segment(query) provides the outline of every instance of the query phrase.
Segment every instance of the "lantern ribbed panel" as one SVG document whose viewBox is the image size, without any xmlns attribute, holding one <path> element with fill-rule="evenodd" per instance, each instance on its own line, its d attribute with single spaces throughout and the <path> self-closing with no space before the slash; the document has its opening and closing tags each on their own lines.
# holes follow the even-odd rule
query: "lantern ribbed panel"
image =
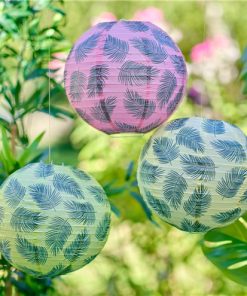
<svg viewBox="0 0 247 296">
<path fill-rule="evenodd" d="M 28 273 L 36 277 L 52 277 L 70 272 L 79 269 L 93 260 L 102 249 L 106 241 L 110 224 L 110 206 L 102 187 L 90 176 L 82 171 L 70 167 L 39 163 L 28 165 L 12 174 L 2 185 L 0 197 L 0 251 L 7 261 L 20 270 Z"/>
<path fill-rule="evenodd" d="M 67 60 L 65 68 L 65 86 L 67 95 L 72 105 L 84 120 L 96 128 L 109 134 L 116 133 L 134 132 L 145 133 L 160 125 L 172 114 L 181 100 L 184 93 L 187 75 L 184 59 L 180 50 L 168 35 L 150 22 L 122 21 L 101 23 L 92 28 L 82 35 L 72 48 Z"/>
<path fill-rule="evenodd" d="M 145 145 L 140 156 L 138 168 L 138 184 L 142 195 L 151 209 L 162 219 L 182 230 L 190 232 L 205 232 L 213 228 L 224 226 L 231 223 L 242 215 L 247 209 L 247 147 L 246 136 L 239 128 L 223 121 L 206 119 L 198 117 L 177 119 L 159 128 Z"/>
</svg>

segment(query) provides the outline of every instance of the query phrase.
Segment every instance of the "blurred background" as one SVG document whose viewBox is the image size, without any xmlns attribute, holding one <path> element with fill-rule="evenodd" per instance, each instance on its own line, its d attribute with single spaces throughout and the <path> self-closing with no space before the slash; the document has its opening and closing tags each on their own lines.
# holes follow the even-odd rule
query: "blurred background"
<svg viewBox="0 0 247 296">
<path fill-rule="evenodd" d="M 35 112 L 24 117 L 24 125 L 28 138 L 33 139 L 46 128 L 47 132 L 41 143 L 44 150 L 51 144 L 51 158 L 54 163 L 72 164 L 89 172 L 103 185 L 107 192 L 114 212 L 112 226 L 108 241 L 102 253 L 89 265 L 78 271 L 54 280 L 54 288 L 45 294 L 36 295 L 81 296 L 98 296 L 102 295 L 117 296 L 139 296 L 184 295 L 188 296 L 221 295 L 247 295 L 247 289 L 229 280 L 203 256 L 200 246 L 202 236 L 183 233 L 151 216 L 143 204 L 135 187 L 135 175 L 139 154 L 144 144 L 152 133 L 137 137 L 115 136 L 108 136 L 94 129 L 78 118 L 50 118 L 47 113 Z M 55 2 L 55 5 L 65 13 L 46 11 L 47 0 L 37 1 L 41 6 L 40 13 L 43 24 L 56 21 L 62 21 L 60 28 L 65 37 L 61 42 L 66 45 L 57 51 L 52 50 L 52 58 L 47 61 L 49 68 L 55 70 L 52 74 L 52 78 L 63 87 L 63 68 L 69 49 L 81 34 L 98 22 L 122 19 L 150 21 L 159 26 L 171 36 L 181 49 L 185 57 L 189 76 L 186 97 L 171 119 L 180 117 L 201 116 L 226 120 L 239 126 L 243 131 L 247 132 L 247 112 L 246 103 L 247 85 L 241 78 L 247 78 L 247 71 L 243 65 L 247 55 L 244 50 L 247 45 L 246 19 L 247 1 L 90 1 L 73 1 Z M 73 112 L 67 101 L 63 90 L 51 97 L 53 103 L 63 107 L 67 111 Z"/>
</svg>

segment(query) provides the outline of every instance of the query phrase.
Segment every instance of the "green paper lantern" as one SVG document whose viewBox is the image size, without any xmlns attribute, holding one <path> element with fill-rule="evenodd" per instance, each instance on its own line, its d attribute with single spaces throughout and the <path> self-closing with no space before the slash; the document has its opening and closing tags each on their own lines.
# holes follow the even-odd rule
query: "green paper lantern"
<svg viewBox="0 0 247 296">
<path fill-rule="evenodd" d="M 45 164 L 41 163 L 30 164 L 12 174 L 2 185 L 0 196 L 0 251 L 6 260 L 21 271 L 28 273 L 35 277 L 53 277 L 77 270 L 92 261 L 102 249 L 106 242 L 110 225 L 110 206 L 103 189 L 93 178 L 84 172 L 74 168 L 49 164 Z"/>
<path fill-rule="evenodd" d="M 150 139 L 143 148 L 138 165 L 138 184 L 142 195 L 149 206 L 160 218 L 184 231 L 191 232 L 205 232 L 211 229 L 228 225 L 240 217 L 247 209 L 247 147 L 246 136 L 239 128 L 223 121 L 213 120 L 197 117 L 176 119 L 165 126 L 161 126 Z"/>
</svg>

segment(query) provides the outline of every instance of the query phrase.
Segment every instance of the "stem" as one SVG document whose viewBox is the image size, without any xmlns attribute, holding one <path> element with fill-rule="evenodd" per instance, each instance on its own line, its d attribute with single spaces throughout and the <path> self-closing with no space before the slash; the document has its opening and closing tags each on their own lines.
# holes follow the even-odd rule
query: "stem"
<svg viewBox="0 0 247 296">
<path fill-rule="evenodd" d="M 12 153 L 15 157 L 16 149 L 16 145 L 15 147 L 16 140 L 17 130 L 17 126 L 14 124 L 13 123 L 11 130 L 11 147 Z"/>
<path fill-rule="evenodd" d="M 12 291 L 13 293 L 12 285 L 10 281 L 11 274 L 11 270 L 9 266 L 9 269 L 7 271 L 8 274 L 7 275 L 5 285 L 5 295 L 7 296 L 11 296 L 13 295 Z"/>
</svg>

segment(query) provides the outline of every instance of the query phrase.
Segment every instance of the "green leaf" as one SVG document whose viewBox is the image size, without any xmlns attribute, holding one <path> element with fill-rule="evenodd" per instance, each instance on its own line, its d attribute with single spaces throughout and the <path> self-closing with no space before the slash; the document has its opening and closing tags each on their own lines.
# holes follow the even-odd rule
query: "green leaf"
<svg viewBox="0 0 247 296">
<path fill-rule="evenodd" d="M 16 162 L 12 152 L 12 150 L 9 142 L 10 142 L 7 136 L 7 135 L 6 131 L 4 127 L 0 128 L 2 129 L 2 141 L 3 155 L 5 156 L 6 160 L 10 162 L 12 164 L 14 164 Z"/>
<path fill-rule="evenodd" d="M 31 158 L 34 153 L 36 156 L 38 146 L 45 132 L 43 132 L 37 136 L 34 140 L 23 152 L 20 156 L 18 161 L 21 166 L 24 166 Z"/>
<path fill-rule="evenodd" d="M 72 118 L 76 117 L 75 116 L 73 112 L 72 114 L 72 112 L 61 108 L 56 106 L 53 106 L 51 105 L 49 110 L 49 106 L 43 108 L 39 110 L 39 111 L 49 114 L 54 117 L 61 118 L 67 117 Z"/>
<path fill-rule="evenodd" d="M 202 248 L 204 255 L 230 279 L 242 285 L 247 285 L 247 263 L 247 219 L 242 217 L 237 221 L 229 226 L 223 228 L 212 230 L 205 234 L 204 238 L 202 242 Z"/>
</svg>

